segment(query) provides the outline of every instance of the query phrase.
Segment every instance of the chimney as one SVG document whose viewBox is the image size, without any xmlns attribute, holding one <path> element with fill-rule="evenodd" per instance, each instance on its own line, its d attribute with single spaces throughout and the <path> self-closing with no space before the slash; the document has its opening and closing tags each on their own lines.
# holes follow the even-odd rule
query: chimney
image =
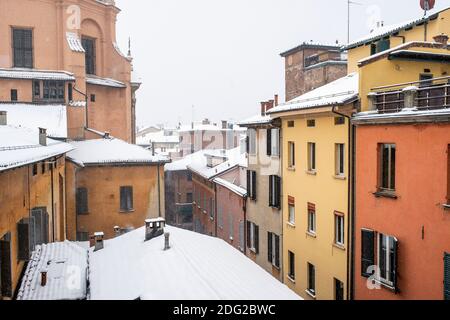
<svg viewBox="0 0 450 320">
<path fill-rule="evenodd" d="M 103 249 L 104 247 L 104 240 L 103 242 L 104 237 L 104 233 L 102 232 L 97 232 L 95 233 L 94 234 L 94 238 L 95 244 L 94 251 L 98 251 Z"/>
<path fill-rule="evenodd" d="M 261 115 L 264 116 L 266 115 L 266 102 L 261 102 Z"/>
<path fill-rule="evenodd" d="M 206 118 L 202 121 L 202 125 L 207 125 L 211 124 L 210 120 L 207 118 Z"/>
<path fill-rule="evenodd" d="M 446 45 L 447 45 L 449 39 L 448 35 L 441 33 L 443 34 L 438 35 L 434 37 L 433 38 L 435 42 L 440 43 Z"/>
<path fill-rule="evenodd" d="M 228 127 L 228 122 L 225 120 L 223 120 L 222 123 L 222 129 L 227 129 Z"/>
<path fill-rule="evenodd" d="M 275 93 L 274 98 L 275 107 L 277 107 L 279 103 L 279 96 L 280 95 L 276 94 Z"/>
<path fill-rule="evenodd" d="M 39 144 L 42 146 L 47 146 L 47 133 L 46 135 L 47 130 L 43 128 L 39 128 Z"/>
<path fill-rule="evenodd" d="M 164 236 L 165 240 L 164 245 L 164 250 L 166 251 L 170 249 L 170 233 L 165 233 Z"/>
<path fill-rule="evenodd" d="M 106 139 L 110 139 L 110 132 L 104 132 L 104 134 L 103 138 Z"/>
<path fill-rule="evenodd" d="M 48 272 L 46 271 L 41 271 L 41 286 L 44 287 L 46 286 L 47 282 L 47 278 Z"/>
<path fill-rule="evenodd" d="M 266 105 L 266 112 L 272 109 L 274 106 L 275 101 L 273 100 L 269 100 Z"/>
<path fill-rule="evenodd" d="M 161 235 L 164 234 L 165 219 L 161 218 L 157 218 L 155 219 L 149 219 L 145 220 L 145 241 L 148 241 Z"/>
<path fill-rule="evenodd" d="M 7 125 L 7 111 L 0 111 L 0 125 L 5 126 Z"/>
<path fill-rule="evenodd" d="M 115 237 L 117 237 L 121 235 L 121 228 L 119 226 L 115 226 L 114 229 Z"/>
</svg>

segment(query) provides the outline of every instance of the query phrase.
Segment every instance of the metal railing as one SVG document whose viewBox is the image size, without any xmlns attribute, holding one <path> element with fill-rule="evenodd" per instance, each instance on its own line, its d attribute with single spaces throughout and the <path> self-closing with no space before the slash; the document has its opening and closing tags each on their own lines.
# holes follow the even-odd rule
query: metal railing
<svg viewBox="0 0 450 320">
<path fill-rule="evenodd" d="M 406 108 L 416 108 L 419 110 L 432 110 L 450 108 L 450 76 L 430 79 L 393 85 L 381 87 L 373 88 L 369 96 L 374 109 L 377 109 L 379 113 L 389 113 L 398 112 Z"/>
</svg>

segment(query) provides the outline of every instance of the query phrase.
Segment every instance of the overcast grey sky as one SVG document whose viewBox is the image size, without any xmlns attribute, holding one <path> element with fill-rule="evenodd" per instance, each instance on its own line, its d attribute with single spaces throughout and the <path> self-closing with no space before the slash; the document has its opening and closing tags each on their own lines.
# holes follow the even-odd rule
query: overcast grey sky
<svg viewBox="0 0 450 320">
<path fill-rule="evenodd" d="M 128 37 L 132 38 L 132 51 L 135 69 L 142 78 L 143 84 L 138 93 L 137 111 L 138 125 L 161 124 L 174 125 L 180 122 L 190 122 L 193 114 L 196 122 L 205 117 L 215 120 L 240 120 L 259 112 L 259 101 L 270 99 L 277 92 L 284 102 L 284 65 L 279 53 L 306 41 L 333 43 L 337 40 L 342 44 L 347 39 L 347 0 L 121 0 L 116 0 L 116 4 L 122 11 L 118 17 L 117 30 L 118 42 L 122 50 L 126 52 Z M 369 24 L 378 16 L 386 25 L 423 16 L 418 0 L 353 0 L 363 5 L 353 5 L 351 11 L 351 40 L 369 33 Z M 450 0 L 437 0 L 436 10 L 450 5 Z"/>
</svg>

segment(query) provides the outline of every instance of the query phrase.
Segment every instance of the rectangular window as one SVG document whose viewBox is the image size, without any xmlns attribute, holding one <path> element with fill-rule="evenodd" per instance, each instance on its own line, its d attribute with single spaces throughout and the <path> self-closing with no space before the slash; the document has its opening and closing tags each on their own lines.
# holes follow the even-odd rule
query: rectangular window
<svg viewBox="0 0 450 320">
<path fill-rule="evenodd" d="M 17 89 L 11 89 L 10 96 L 10 100 L 16 102 L 14 101 L 18 101 L 18 93 Z"/>
<path fill-rule="evenodd" d="M 344 215 L 340 213 L 336 212 L 335 213 L 335 244 L 342 246 L 344 246 Z"/>
<path fill-rule="evenodd" d="M 217 219 L 218 227 L 221 229 L 223 229 L 224 225 L 223 212 L 223 210 L 221 206 L 218 206 L 217 211 Z"/>
<path fill-rule="evenodd" d="M 395 191 L 395 183 L 396 155 L 396 144 L 380 144 L 380 162 L 379 166 L 380 170 L 380 189 L 390 191 Z"/>
<path fill-rule="evenodd" d="M 30 219 L 23 219 L 17 224 L 18 244 L 18 260 L 24 261 L 28 261 L 30 257 L 32 251 L 30 247 L 31 245 L 30 237 L 31 233 L 30 226 Z M 32 227 L 34 228 L 34 224 Z"/>
<path fill-rule="evenodd" d="M 344 125 L 345 123 L 345 117 L 335 117 L 334 120 L 335 125 Z"/>
<path fill-rule="evenodd" d="M 91 94 L 90 97 L 90 101 L 92 102 L 96 102 L 96 95 L 95 94 Z"/>
<path fill-rule="evenodd" d="M 295 127 L 295 121 L 288 121 L 288 127 L 291 128 Z"/>
<path fill-rule="evenodd" d="M 293 142 L 288 142 L 288 167 L 291 168 L 295 168 L 295 143 Z"/>
<path fill-rule="evenodd" d="M 288 204 L 289 208 L 288 215 L 288 220 L 291 225 L 295 225 L 295 198 L 290 196 L 288 198 Z"/>
<path fill-rule="evenodd" d="M 86 74 L 91 75 L 95 75 L 96 73 L 96 50 L 95 39 L 83 37 L 82 40 L 82 45 L 85 50 L 85 64 Z"/>
<path fill-rule="evenodd" d="M 311 119 L 307 120 L 307 127 L 315 127 L 316 125 L 315 119 Z"/>
<path fill-rule="evenodd" d="M 339 144 L 335 144 L 335 175 L 338 176 L 344 176 L 345 174 L 345 145 L 343 144 L 337 143 Z"/>
<path fill-rule="evenodd" d="M 241 251 L 244 251 L 245 245 L 245 239 L 244 235 L 245 225 L 244 221 L 240 221 L 239 226 L 239 249 L 240 247 Z"/>
<path fill-rule="evenodd" d="M 288 252 L 288 261 L 289 263 L 288 276 L 291 280 L 295 280 L 295 255 L 293 252 L 289 251 Z"/>
<path fill-rule="evenodd" d="M 44 101 L 57 102 L 63 102 L 65 99 L 65 82 L 63 81 L 49 81 L 45 80 L 47 81 L 43 81 L 43 99 Z"/>
<path fill-rule="evenodd" d="M 77 188 L 76 195 L 76 211 L 78 215 L 83 215 L 88 214 L 88 192 L 87 188 L 81 187 L 82 188 Z"/>
<path fill-rule="evenodd" d="M 232 213 L 229 213 L 229 238 L 231 241 L 234 240 L 234 224 L 233 217 Z"/>
<path fill-rule="evenodd" d="M 78 241 L 82 242 L 89 241 L 89 233 L 87 232 L 77 232 L 77 241 Z"/>
<path fill-rule="evenodd" d="M 35 162 L 35 164 L 33 164 L 32 172 L 33 176 L 36 176 L 38 173 L 38 166 Z"/>
<path fill-rule="evenodd" d="M 344 283 L 337 279 L 334 279 L 334 286 L 335 296 L 335 300 L 339 301 L 344 300 Z"/>
<path fill-rule="evenodd" d="M 308 143 L 308 153 L 307 151 L 308 157 L 308 171 L 313 172 L 317 171 L 316 170 L 316 144 L 314 143 Z"/>
<path fill-rule="evenodd" d="M 268 232 L 268 260 L 271 264 L 277 268 L 281 267 L 280 266 L 280 237 L 274 233 Z"/>
<path fill-rule="evenodd" d="M 385 284 L 391 287 L 395 287 L 396 277 L 396 264 L 397 240 L 393 237 L 382 234 L 378 234 L 378 266 L 380 270 L 380 281 Z"/>
<path fill-rule="evenodd" d="M 279 156 L 280 152 L 279 147 L 279 129 L 267 129 L 267 148 L 266 148 L 268 157 L 269 156 Z"/>
<path fill-rule="evenodd" d="M 186 193 L 186 203 L 192 203 L 193 201 L 193 194 L 191 193 Z"/>
<path fill-rule="evenodd" d="M 372 273 L 370 269 L 375 263 L 375 244 L 374 242 L 375 232 L 371 230 L 362 229 L 361 232 L 361 275 L 364 277 L 371 277 Z"/>
<path fill-rule="evenodd" d="M 40 99 L 41 97 L 41 82 L 39 80 L 35 80 L 34 82 L 33 80 L 33 97 L 36 99 Z"/>
<path fill-rule="evenodd" d="M 251 200 L 256 200 L 256 173 L 257 172 L 248 170 L 247 173 L 247 189 L 248 195 Z"/>
<path fill-rule="evenodd" d="M 213 220 L 214 220 L 215 206 L 215 200 L 212 198 L 210 198 L 209 201 L 209 211 L 210 219 Z"/>
<path fill-rule="evenodd" d="M 315 266 L 310 263 L 308 263 L 308 292 L 314 296 L 316 295 L 315 280 Z"/>
<path fill-rule="evenodd" d="M 41 170 L 42 174 L 45 174 L 46 170 L 46 166 L 45 162 L 42 162 L 41 165 Z"/>
<path fill-rule="evenodd" d="M 248 150 L 250 155 L 256 155 L 256 150 L 257 146 L 256 139 L 256 130 L 254 129 L 248 129 L 248 140 L 249 146 Z"/>
<path fill-rule="evenodd" d="M 257 254 L 259 253 L 259 227 L 255 224 L 249 221 L 247 221 L 247 245 L 250 250 Z"/>
<path fill-rule="evenodd" d="M 123 212 L 128 212 L 133 211 L 133 187 L 129 186 L 124 186 L 120 187 L 120 210 Z"/>
<path fill-rule="evenodd" d="M 315 205 L 311 204 L 308 204 L 308 232 L 312 234 L 315 234 L 316 232 L 316 214 Z"/>
<path fill-rule="evenodd" d="M 72 83 L 69 83 L 68 86 L 68 101 L 73 101 L 73 87 Z"/>
<path fill-rule="evenodd" d="M 13 45 L 13 63 L 15 68 L 33 68 L 33 33 L 31 29 L 17 29 L 12 29 Z"/>
<path fill-rule="evenodd" d="M 272 175 L 270 176 L 269 177 L 269 206 L 271 207 L 280 209 L 281 207 L 281 178 L 277 176 L 273 175 Z"/>
</svg>

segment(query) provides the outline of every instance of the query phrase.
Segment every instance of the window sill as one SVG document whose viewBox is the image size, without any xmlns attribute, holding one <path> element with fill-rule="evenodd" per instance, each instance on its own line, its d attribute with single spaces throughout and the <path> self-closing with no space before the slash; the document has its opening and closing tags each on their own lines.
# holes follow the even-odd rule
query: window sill
<svg viewBox="0 0 450 320">
<path fill-rule="evenodd" d="M 316 176 L 317 175 L 317 171 L 313 170 L 306 170 L 306 172 L 305 170 L 306 174 Z"/>
<path fill-rule="evenodd" d="M 305 291 L 311 298 L 315 300 L 316 299 L 316 295 L 309 291 L 310 290 L 305 290 Z"/>
<path fill-rule="evenodd" d="M 294 167 L 287 167 L 287 170 L 293 172 L 297 171 L 296 170 L 296 168 Z"/>
<path fill-rule="evenodd" d="M 207 214 L 207 211 L 206 210 L 202 210 L 203 215 L 204 214 Z"/>
<path fill-rule="evenodd" d="M 444 204 L 442 205 L 445 210 L 449 210 L 450 212 L 450 204 Z"/>
<path fill-rule="evenodd" d="M 392 284 L 387 283 L 379 279 L 374 279 L 374 281 L 383 287 L 395 293 L 397 290 L 392 285 Z"/>
<path fill-rule="evenodd" d="M 374 193 L 373 193 L 375 197 L 379 198 L 384 197 L 382 198 L 398 199 L 398 197 L 395 192 L 391 191 L 381 190 L 382 191 L 378 191 Z"/>
<path fill-rule="evenodd" d="M 347 178 L 346 176 L 342 175 L 334 175 L 333 178 L 337 180 L 346 180 Z"/>
<path fill-rule="evenodd" d="M 280 267 L 275 265 L 272 263 L 272 268 L 276 269 L 277 271 L 281 271 L 281 268 Z"/>
<path fill-rule="evenodd" d="M 212 217 L 209 218 L 211 219 L 209 220 L 214 221 L 214 218 Z"/>
<path fill-rule="evenodd" d="M 309 231 L 307 231 L 306 234 L 307 236 L 313 238 L 317 238 L 317 234 L 315 233 L 313 233 Z"/>
<path fill-rule="evenodd" d="M 119 212 L 122 214 L 126 214 L 135 212 L 135 210 L 133 209 L 129 209 L 131 210 L 120 210 Z"/>
<path fill-rule="evenodd" d="M 345 251 L 346 251 L 346 249 L 345 245 L 334 243 L 333 242 L 333 247 L 334 247 L 340 250 Z"/>
<path fill-rule="evenodd" d="M 253 255 L 257 255 L 256 251 L 257 250 L 253 248 L 249 248 L 249 252 L 255 254 Z"/>
<path fill-rule="evenodd" d="M 288 222 L 286 222 L 286 225 L 291 228 L 295 228 L 294 229 L 296 228 L 295 224 Z"/>
<path fill-rule="evenodd" d="M 296 283 L 295 279 L 288 275 L 286 277 L 291 283 L 295 284 Z"/>
<path fill-rule="evenodd" d="M 84 213 L 77 213 L 77 216 L 86 216 L 91 214 L 88 212 Z"/>
</svg>

